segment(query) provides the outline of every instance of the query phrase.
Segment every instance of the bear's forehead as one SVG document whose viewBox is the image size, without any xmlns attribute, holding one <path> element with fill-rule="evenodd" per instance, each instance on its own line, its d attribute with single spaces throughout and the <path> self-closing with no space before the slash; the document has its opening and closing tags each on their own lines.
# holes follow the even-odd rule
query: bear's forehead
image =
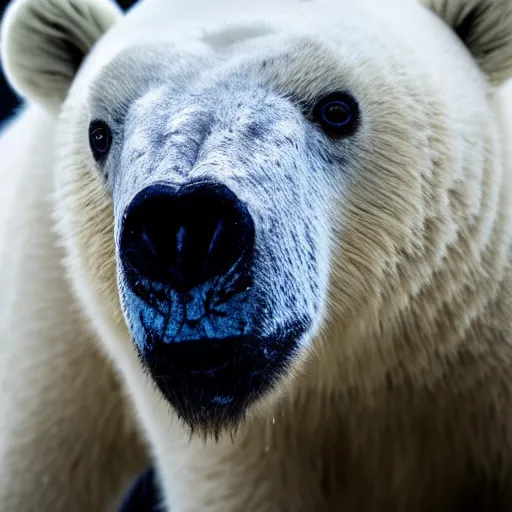
<svg viewBox="0 0 512 512">
<path fill-rule="evenodd" d="M 96 46 L 91 59 L 94 63 L 93 77 L 101 67 L 114 65 L 118 54 L 141 47 L 173 47 L 179 51 L 199 54 L 208 52 L 220 55 L 233 55 L 249 47 L 255 55 L 278 53 L 284 43 L 290 58 L 298 59 L 309 68 L 322 61 L 321 47 L 306 43 L 305 35 L 318 43 L 325 42 L 323 52 L 328 45 L 333 51 L 358 54 L 363 48 L 373 57 L 382 50 L 382 44 L 388 41 L 396 46 L 397 38 L 408 39 L 402 34 L 408 30 L 415 35 L 419 29 L 411 31 L 417 12 L 409 13 L 412 3 L 414 12 L 420 8 L 413 0 L 359 0 L 355 2 L 344 0 L 283 0 L 255 2 L 224 0 L 220 3 L 195 0 L 188 2 L 161 2 L 157 0 L 145 0 L 106 34 Z M 393 3 L 404 4 L 400 9 L 390 8 Z M 286 34 L 292 38 L 293 44 L 286 45 Z M 278 40 L 272 39 L 272 35 L 282 37 Z"/>
<path fill-rule="evenodd" d="M 365 67 L 376 68 L 369 58 L 365 58 L 365 48 L 356 42 L 352 43 L 345 38 L 343 44 L 338 47 L 329 39 L 309 33 L 276 33 L 271 31 L 250 38 L 221 51 L 210 48 L 211 34 L 206 35 L 207 42 L 195 50 L 186 44 L 156 42 L 136 44 L 119 52 L 89 83 L 89 100 L 91 105 L 99 110 L 118 109 L 124 113 L 138 99 L 140 108 L 152 102 L 156 106 L 156 96 L 151 96 L 146 100 L 140 99 L 154 89 L 166 88 L 167 106 L 175 100 L 185 103 L 189 100 L 197 104 L 209 102 L 221 107 L 235 98 L 239 102 L 246 98 L 251 101 L 265 98 L 264 91 L 273 92 L 299 102 L 312 102 L 319 96 L 337 89 L 353 90 L 357 94 L 357 75 L 365 74 Z M 163 106 L 164 96 L 159 94 L 158 103 Z"/>
</svg>

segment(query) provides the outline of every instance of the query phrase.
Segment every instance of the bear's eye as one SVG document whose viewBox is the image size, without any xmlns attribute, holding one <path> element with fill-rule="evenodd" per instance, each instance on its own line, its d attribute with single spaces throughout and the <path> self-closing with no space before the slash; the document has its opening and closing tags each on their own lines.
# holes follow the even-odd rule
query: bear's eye
<svg viewBox="0 0 512 512">
<path fill-rule="evenodd" d="M 98 161 L 105 157 L 109 150 L 111 145 L 111 131 L 105 122 L 101 121 L 92 121 L 89 127 L 89 141 L 91 150 L 95 159 Z"/>
<path fill-rule="evenodd" d="M 345 92 L 337 92 L 328 95 L 320 99 L 316 104 L 313 110 L 313 119 L 322 127 L 324 131 L 333 136 L 347 136 L 351 135 L 356 131 L 359 119 L 359 111 L 357 103 L 351 95 Z"/>
</svg>

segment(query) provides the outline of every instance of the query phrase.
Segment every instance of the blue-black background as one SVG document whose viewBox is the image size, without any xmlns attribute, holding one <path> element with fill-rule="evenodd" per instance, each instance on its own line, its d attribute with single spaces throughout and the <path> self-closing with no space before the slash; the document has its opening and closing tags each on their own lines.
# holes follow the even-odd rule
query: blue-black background
<svg viewBox="0 0 512 512">
<path fill-rule="evenodd" d="M 18 100 L 9 87 L 2 72 L 0 70 L 0 124 L 9 115 L 10 115 L 18 103 Z M 136 1 L 132 0 L 118 0 L 118 2 L 124 9 L 129 7 Z M 0 16 L 9 2 L 10 0 L 0 0 Z"/>
</svg>

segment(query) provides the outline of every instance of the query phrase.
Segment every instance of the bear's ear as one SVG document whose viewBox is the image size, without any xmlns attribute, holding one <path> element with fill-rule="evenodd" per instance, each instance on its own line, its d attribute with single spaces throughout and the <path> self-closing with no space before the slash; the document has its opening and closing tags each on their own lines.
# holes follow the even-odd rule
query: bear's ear
<svg viewBox="0 0 512 512">
<path fill-rule="evenodd" d="M 492 84 L 499 85 L 512 75 L 512 0 L 421 0 L 424 5 L 438 15 L 452 28 L 467 47 Z"/>
<path fill-rule="evenodd" d="M 23 97 L 37 102 L 53 110 L 58 109 L 64 99 L 81 62 L 97 40 L 111 27 L 122 14 L 119 8 L 109 0 L 14 0 L 7 9 L 3 22 L 0 43 L 1 57 L 7 78 L 17 92 Z"/>
</svg>

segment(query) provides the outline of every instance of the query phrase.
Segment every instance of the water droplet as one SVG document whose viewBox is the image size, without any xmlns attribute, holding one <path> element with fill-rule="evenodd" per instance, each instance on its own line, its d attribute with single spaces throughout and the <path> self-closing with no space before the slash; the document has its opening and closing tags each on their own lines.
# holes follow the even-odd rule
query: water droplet
<svg viewBox="0 0 512 512">
<path fill-rule="evenodd" d="M 272 418 L 272 424 L 275 425 L 275 418 Z"/>
<path fill-rule="evenodd" d="M 265 452 L 268 452 L 270 450 L 270 446 L 267 445 L 265 448 Z"/>
</svg>

